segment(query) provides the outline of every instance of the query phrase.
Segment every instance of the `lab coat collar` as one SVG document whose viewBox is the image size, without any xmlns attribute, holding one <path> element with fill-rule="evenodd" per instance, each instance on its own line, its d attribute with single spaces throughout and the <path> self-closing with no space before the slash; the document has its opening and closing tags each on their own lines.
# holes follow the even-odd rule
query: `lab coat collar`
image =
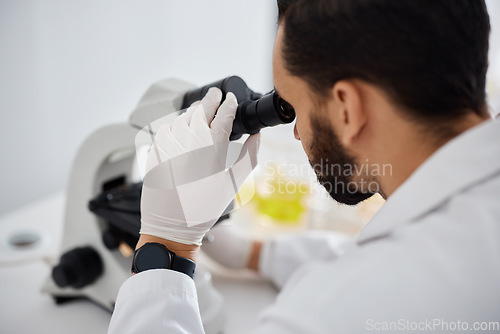
<svg viewBox="0 0 500 334">
<path fill-rule="evenodd" d="M 358 236 L 358 245 L 373 239 L 377 239 L 386 236 L 393 230 L 419 218 L 441 205 L 454 194 L 460 192 L 489 177 L 496 173 L 500 173 L 500 122 L 491 120 L 483 123 L 470 129 L 447 143 L 440 148 L 417 169 L 388 199 L 380 211 L 367 223 Z"/>
</svg>

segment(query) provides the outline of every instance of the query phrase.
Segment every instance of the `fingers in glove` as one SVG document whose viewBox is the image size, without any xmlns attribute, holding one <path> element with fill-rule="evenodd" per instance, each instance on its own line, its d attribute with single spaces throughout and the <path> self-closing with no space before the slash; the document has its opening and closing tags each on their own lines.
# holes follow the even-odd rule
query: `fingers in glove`
<svg viewBox="0 0 500 334">
<path fill-rule="evenodd" d="M 165 124 L 158 128 L 158 130 L 154 138 L 154 141 L 149 154 L 153 154 L 157 152 L 162 153 L 169 158 L 182 154 L 183 150 L 183 146 L 172 133 L 170 126 L 171 125 Z M 160 162 L 164 161 L 162 158 Z"/>
<path fill-rule="evenodd" d="M 182 146 L 184 152 L 189 152 L 195 150 L 204 146 L 206 146 L 206 142 L 203 138 L 203 129 L 200 129 L 201 133 L 195 129 L 191 128 L 190 123 L 192 116 L 196 114 L 198 109 L 203 109 L 200 103 L 193 112 L 193 109 L 192 109 L 181 115 L 177 117 L 172 125 L 172 134 Z"/>
<path fill-rule="evenodd" d="M 201 103 L 201 101 L 194 101 L 187 109 L 185 113 L 186 115 L 187 120 L 187 124 L 190 125 L 191 119 L 193 113 L 196 109 Z"/>
<path fill-rule="evenodd" d="M 220 104 L 222 98 L 222 94 L 221 90 L 215 87 L 211 87 L 208 91 L 204 98 L 201 100 L 201 104 L 203 107 L 205 114 L 206 122 L 209 124 L 213 119 L 215 115 Z"/>
<path fill-rule="evenodd" d="M 260 132 L 249 136 L 245 142 L 242 149 L 242 153 L 240 154 L 244 154 L 246 150 L 247 151 L 252 162 L 252 168 L 254 168 L 257 164 L 257 155 L 259 150 L 260 144 L 261 136 Z"/>
<path fill-rule="evenodd" d="M 191 131 L 195 133 L 199 139 L 200 143 L 202 143 L 201 147 L 212 145 L 214 142 L 211 133 L 210 129 L 206 120 L 206 115 L 203 104 L 200 104 L 193 113 L 191 118 L 190 127 Z"/>
<path fill-rule="evenodd" d="M 195 109 L 201 102 L 201 100 L 200 100 L 193 102 L 188 109 L 193 108 L 191 109 Z"/>
<path fill-rule="evenodd" d="M 236 162 L 231 168 L 235 183 L 238 190 L 245 180 L 255 167 L 257 164 L 257 156 L 260 144 L 260 133 L 252 135 L 248 137 L 243 146 L 239 157 Z"/>
<path fill-rule="evenodd" d="M 219 108 L 215 117 L 211 123 L 210 127 L 212 131 L 218 134 L 222 134 L 228 138 L 232 131 L 232 128 L 238 104 L 236 97 L 233 93 L 229 92 L 226 96 L 225 100 Z"/>
</svg>

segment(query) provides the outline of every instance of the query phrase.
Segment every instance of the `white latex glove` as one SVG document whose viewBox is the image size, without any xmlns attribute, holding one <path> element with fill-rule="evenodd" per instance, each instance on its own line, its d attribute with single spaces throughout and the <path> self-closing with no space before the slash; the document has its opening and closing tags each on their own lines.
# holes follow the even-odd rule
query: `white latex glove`
<svg viewBox="0 0 500 334">
<path fill-rule="evenodd" d="M 201 102 L 193 105 L 183 114 L 177 117 L 173 123 L 160 126 L 155 136 L 153 144 L 149 152 L 141 199 L 141 234 L 146 234 L 186 244 L 201 245 L 202 238 L 218 219 L 235 196 L 240 187 L 257 163 L 257 155 L 260 139 L 259 134 L 250 136 L 242 147 L 237 143 L 230 143 L 229 138 L 237 107 L 236 97 L 232 93 L 228 93 L 223 104 L 219 106 L 222 94 L 218 88 L 211 88 Z M 235 147 L 238 148 L 236 161 L 230 156 L 235 153 Z"/>
<path fill-rule="evenodd" d="M 207 234 L 208 241 L 203 243 L 202 250 L 214 260 L 226 267 L 234 269 L 242 269 L 246 267 L 250 256 L 252 245 L 252 240 L 242 232 L 237 230 L 231 223 L 224 221 L 213 227 Z"/>
</svg>

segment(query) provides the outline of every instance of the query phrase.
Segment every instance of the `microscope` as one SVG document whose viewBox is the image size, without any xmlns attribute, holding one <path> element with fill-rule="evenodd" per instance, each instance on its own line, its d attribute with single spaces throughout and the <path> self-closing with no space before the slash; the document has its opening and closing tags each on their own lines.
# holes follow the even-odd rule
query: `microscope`
<svg viewBox="0 0 500 334">
<path fill-rule="evenodd" d="M 237 140 L 244 134 L 258 133 L 262 128 L 292 122 L 296 116 L 293 108 L 274 91 L 264 95 L 253 92 L 240 77 L 232 76 L 199 88 L 189 83 L 175 79 L 167 79 L 153 84 L 145 93 L 127 122 L 105 126 L 89 136 L 81 146 L 74 160 L 67 190 L 63 234 L 59 262 L 53 264 L 51 273 L 41 291 L 53 296 L 56 303 L 60 304 L 76 298 L 86 298 L 108 310 L 113 312 L 116 297 L 121 284 L 131 275 L 132 256 L 139 237 L 140 225 L 140 204 L 142 185 L 140 174 L 138 133 L 148 128 L 152 139 L 155 130 L 149 125 L 167 115 L 177 116 L 194 102 L 202 99 L 210 87 L 218 87 L 223 93 L 223 100 L 228 92 L 233 92 L 239 103 L 230 139 Z M 210 273 L 198 265 L 194 277 L 203 325 L 207 334 L 221 333 L 224 325 L 223 298 L 212 285 Z M 229 217 L 230 206 L 218 221 Z"/>
</svg>

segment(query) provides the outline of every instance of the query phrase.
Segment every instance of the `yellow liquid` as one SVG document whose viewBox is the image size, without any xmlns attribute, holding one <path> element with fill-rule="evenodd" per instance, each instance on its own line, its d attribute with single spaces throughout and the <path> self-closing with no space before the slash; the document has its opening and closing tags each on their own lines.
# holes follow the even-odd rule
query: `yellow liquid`
<svg viewBox="0 0 500 334">
<path fill-rule="evenodd" d="M 253 199 L 254 204 L 258 213 L 266 215 L 270 217 L 277 223 L 288 225 L 295 225 L 300 223 L 302 216 L 306 211 L 305 200 L 310 192 L 310 187 L 304 182 L 297 182 L 280 178 L 278 179 L 267 179 L 264 191 L 257 189 Z"/>
</svg>

